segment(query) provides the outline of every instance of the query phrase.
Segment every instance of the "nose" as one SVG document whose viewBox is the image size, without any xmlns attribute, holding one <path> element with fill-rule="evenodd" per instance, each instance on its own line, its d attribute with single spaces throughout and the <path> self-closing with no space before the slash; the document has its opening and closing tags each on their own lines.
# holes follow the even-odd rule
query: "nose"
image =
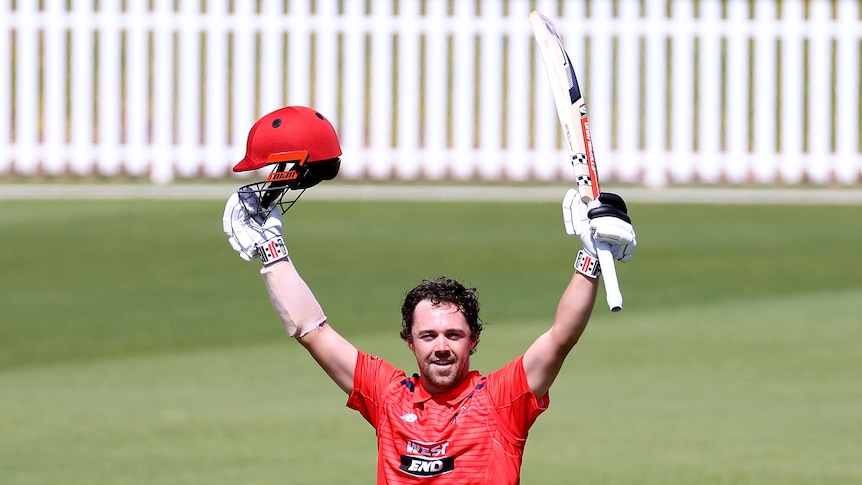
<svg viewBox="0 0 862 485">
<path fill-rule="evenodd" d="M 443 336 L 439 336 L 435 341 L 434 346 L 434 350 L 435 354 L 448 354 L 450 350 L 448 344 L 447 339 Z"/>
</svg>

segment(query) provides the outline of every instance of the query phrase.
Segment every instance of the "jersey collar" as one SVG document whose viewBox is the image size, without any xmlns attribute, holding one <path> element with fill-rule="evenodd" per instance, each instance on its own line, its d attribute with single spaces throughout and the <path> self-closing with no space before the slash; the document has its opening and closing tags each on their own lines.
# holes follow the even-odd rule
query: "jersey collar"
<svg viewBox="0 0 862 485">
<path fill-rule="evenodd" d="M 461 383 L 451 390 L 438 394 L 432 394 L 426 390 L 422 383 L 421 378 L 417 378 L 416 390 L 413 395 L 413 404 L 422 403 L 429 400 L 433 400 L 439 403 L 444 403 L 450 406 L 454 406 L 462 402 L 469 394 L 475 390 L 482 377 L 478 371 L 473 370 L 468 375 Z"/>
</svg>

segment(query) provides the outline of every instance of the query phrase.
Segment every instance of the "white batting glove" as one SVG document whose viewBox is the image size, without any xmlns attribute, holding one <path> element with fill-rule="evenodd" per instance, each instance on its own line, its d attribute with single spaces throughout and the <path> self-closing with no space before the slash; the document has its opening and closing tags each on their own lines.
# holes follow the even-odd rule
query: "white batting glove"
<svg viewBox="0 0 862 485">
<path fill-rule="evenodd" d="M 273 210 L 263 225 L 259 223 L 250 216 L 238 193 L 233 193 L 226 203 L 223 219 L 223 229 L 228 238 L 231 247 L 238 252 L 241 258 L 246 261 L 251 261 L 258 258 L 266 265 L 288 257 L 288 251 L 282 237 L 282 216 L 281 211 L 277 209 Z M 256 198 L 255 194 L 248 194 L 252 197 Z"/>
<path fill-rule="evenodd" d="M 589 207 L 583 202 L 576 189 L 569 189 L 562 203 L 564 224 L 568 235 L 577 234 L 581 239 L 584 251 L 591 257 L 596 258 L 596 242 L 607 243 L 611 252 L 616 260 L 623 262 L 629 261 L 632 257 L 637 244 L 635 232 L 627 212 L 627 208 L 622 198 L 615 194 L 609 193 L 602 193 L 597 201 Z"/>
</svg>

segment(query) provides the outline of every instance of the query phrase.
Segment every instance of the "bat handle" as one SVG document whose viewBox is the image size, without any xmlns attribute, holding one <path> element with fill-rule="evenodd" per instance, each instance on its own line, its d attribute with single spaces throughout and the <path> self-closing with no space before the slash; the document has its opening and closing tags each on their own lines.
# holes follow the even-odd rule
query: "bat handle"
<svg viewBox="0 0 862 485">
<path fill-rule="evenodd" d="M 607 303 L 612 312 L 618 312 L 622 309 L 623 303 L 623 298 L 619 287 L 619 283 L 616 272 L 615 263 L 612 253 L 610 252 L 608 243 L 604 242 L 597 242 L 596 245 L 597 254 L 601 268 L 606 294 Z"/>
</svg>

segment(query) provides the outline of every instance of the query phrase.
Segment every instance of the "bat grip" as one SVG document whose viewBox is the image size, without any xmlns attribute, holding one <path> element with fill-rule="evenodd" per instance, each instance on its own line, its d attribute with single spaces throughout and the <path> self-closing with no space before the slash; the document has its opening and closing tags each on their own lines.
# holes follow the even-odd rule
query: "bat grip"
<svg viewBox="0 0 862 485">
<path fill-rule="evenodd" d="M 613 256 L 609 249 L 608 243 L 604 242 L 596 242 L 596 249 L 602 273 L 602 278 L 605 286 L 607 303 L 612 312 L 618 312 L 622 309 L 623 303 L 623 298 L 620 290 Z"/>
</svg>

